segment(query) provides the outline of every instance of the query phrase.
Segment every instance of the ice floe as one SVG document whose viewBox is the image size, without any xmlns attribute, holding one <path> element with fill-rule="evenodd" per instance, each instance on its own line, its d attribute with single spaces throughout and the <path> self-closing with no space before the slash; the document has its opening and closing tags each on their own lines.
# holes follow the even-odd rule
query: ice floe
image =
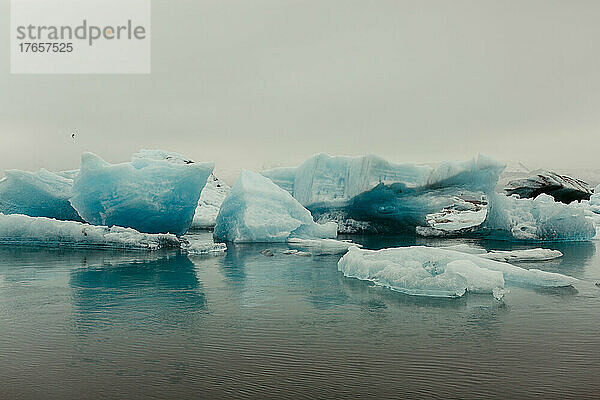
<svg viewBox="0 0 600 400">
<path fill-rule="evenodd" d="M 32 217 L 18 214 L 10 215 L 0 214 L 0 244 L 7 245 L 26 245 L 50 247 L 85 248 L 145 249 L 152 250 L 167 248 L 178 248 L 180 244 L 179 240 L 174 234 L 152 234 L 142 233 L 130 228 L 118 227 L 94 226 L 84 223 L 72 221 L 61 221 L 44 217 Z"/>
<path fill-rule="evenodd" d="M 353 246 L 338 262 L 338 268 L 345 276 L 371 281 L 375 283 L 407 294 L 442 297 L 461 297 L 467 290 L 482 293 L 491 293 L 498 298 L 504 294 L 504 281 L 520 284 L 547 287 L 559 287 L 572 285 L 578 281 L 574 278 L 556 273 L 542 271 L 538 269 L 525 269 L 507 263 L 487 259 L 478 254 L 469 254 L 447 249 L 421 246 L 413 246 L 376 250 L 363 250 Z"/>
</svg>

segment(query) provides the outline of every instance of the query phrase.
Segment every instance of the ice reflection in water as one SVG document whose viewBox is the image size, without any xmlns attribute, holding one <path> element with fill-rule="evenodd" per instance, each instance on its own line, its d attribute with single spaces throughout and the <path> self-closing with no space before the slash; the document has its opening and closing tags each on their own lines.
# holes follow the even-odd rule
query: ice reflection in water
<svg viewBox="0 0 600 400">
<path fill-rule="evenodd" d="M 534 264 L 539 268 L 567 273 L 588 283 L 574 291 L 544 291 L 514 287 L 502 303 L 487 296 L 468 295 L 460 299 L 419 298 L 403 295 L 354 279 L 344 278 L 337 270 L 337 256 L 302 257 L 283 254 L 284 245 L 232 245 L 225 256 L 190 257 L 177 253 L 139 253 L 47 250 L 0 248 L 0 355 L 0 385 L 6 398 L 78 398 L 84 397 L 166 398 L 256 397 L 267 391 L 271 397 L 309 398 L 375 396 L 382 398 L 415 397 L 594 397 L 600 388 L 597 378 L 600 362 L 597 333 L 600 329 L 600 290 L 592 284 L 600 279 L 600 258 L 593 243 L 548 245 L 566 254 L 559 262 Z M 390 236 L 354 238 L 369 248 L 416 244 L 454 244 L 467 242 L 487 248 L 508 249 L 519 247 L 506 243 L 464 241 L 440 242 Z M 275 255 L 267 258 L 259 251 L 269 247 Z"/>
</svg>

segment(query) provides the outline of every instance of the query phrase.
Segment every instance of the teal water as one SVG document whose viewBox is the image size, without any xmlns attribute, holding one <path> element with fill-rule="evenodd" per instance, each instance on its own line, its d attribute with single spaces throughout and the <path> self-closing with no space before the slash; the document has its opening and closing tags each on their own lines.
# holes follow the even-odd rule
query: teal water
<svg viewBox="0 0 600 400">
<path fill-rule="evenodd" d="M 281 254 L 287 245 L 233 245 L 224 256 L 189 257 L 175 252 L 166 253 L 0 248 L 0 399 L 144 398 L 418 398 L 592 398 L 600 396 L 600 289 L 593 284 L 600 281 L 600 258 L 595 242 L 551 245 L 565 254 L 560 261 L 524 265 L 561 272 L 583 280 L 575 289 L 544 289 L 510 286 L 510 292 L 501 303 L 488 295 L 467 295 L 459 300 L 410 297 L 342 276 L 337 270 L 338 256 L 299 257 Z M 369 248 L 416 244 L 457 244 L 394 236 L 352 237 Z M 485 247 L 499 249 L 524 248 L 507 243 L 477 242 Z M 269 258 L 258 252 L 268 247 L 276 254 Z"/>
</svg>

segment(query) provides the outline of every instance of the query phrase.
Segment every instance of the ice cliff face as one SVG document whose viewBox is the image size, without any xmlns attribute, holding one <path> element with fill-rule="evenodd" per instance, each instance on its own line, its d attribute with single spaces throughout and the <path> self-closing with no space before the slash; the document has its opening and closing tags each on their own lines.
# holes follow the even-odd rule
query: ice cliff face
<svg viewBox="0 0 600 400">
<path fill-rule="evenodd" d="M 213 163 L 195 163 L 178 154 L 161 151 L 142 150 L 132 156 L 131 162 L 111 165 L 92 153 L 83 153 L 80 170 L 74 181 L 73 192 L 70 202 L 73 207 L 84 220 L 90 224 L 99 225 L 130 227 L 144 233 L 171 233 L 182 236 L 190 227 L 201 192 L 214 167 Z"/>
<path fill-rule="evenodd" d="M 269 179 L 256 173 L 246 170 L 242 170 L 241 174 L 222 204 L 216 220 L 214 235 L 216 240 L 232 242 L 285 242 L 291 238 L 335 238 L 337 234 L 337 226 L 333 224 L 322 225 L 314 222 L 311 213 L 287 192 L 276 185 Z"/>
</svg>

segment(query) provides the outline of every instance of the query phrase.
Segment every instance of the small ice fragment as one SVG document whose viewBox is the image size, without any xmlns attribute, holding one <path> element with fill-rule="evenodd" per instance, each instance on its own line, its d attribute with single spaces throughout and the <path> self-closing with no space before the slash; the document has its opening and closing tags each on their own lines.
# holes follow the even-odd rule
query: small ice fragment
<svg viewBox="0 0 600 400">
<path fill-rule="evenodd" d="M 259 252 L 259 253 L 267 257 L 272 257 L 274 256 L 274 252 L 270 249 L 264 249 Z"/>
</svg>

